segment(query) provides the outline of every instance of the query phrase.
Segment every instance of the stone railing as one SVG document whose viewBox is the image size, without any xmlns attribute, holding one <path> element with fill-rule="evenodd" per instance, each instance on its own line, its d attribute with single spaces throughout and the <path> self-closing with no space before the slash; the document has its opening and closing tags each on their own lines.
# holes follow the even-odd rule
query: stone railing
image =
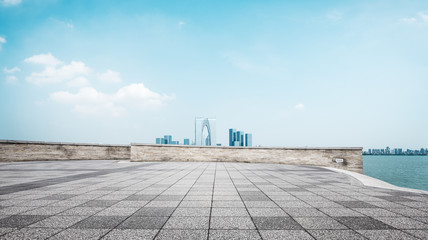
<svg viewBox="0 0 428 240">
<path fill-rule="evenodd" d="M 21 161 L 44 160 L 97 160 L 130 159 L 130 145 L 116 145 L 94 144 L 72 143 L 48 142 L 20 141 L 0 140 L 0 162 Z"/>
<path fill-rule="evenodd" d="M 131 161 L 146 161 L 150 162 L 157 161 L 190 161 L 213 162 L 236 162 L 259 163 L 277 163 L 297 165 L 307 165 L 333 167 L 347 170 L 362 173 L 363 169 L 362 160 L 362 148 L 358 147 L 319 148 L 286 148 L 264 147 L 225 147 L 203 146 L 164 145 L 145 144 L 131 143 Z"/>
<path fill-rule="evenodd" d="M 70 143 L 48 142 L 16 141 L 0 140 L 0 162 L 44 160 L 129 160 L 137 162 L 143 161 L 147 162 L 166 161 L 190 161 L 213 162 L 236 162 L 259 163 L 276 163 L 296 165 L 306 165 L 332 167 L 362 173 L 362 148 L 345 148 L 341 147 L 335 148 L 285 148 L 263 147 L 224 147 L 202 146 L 167 145 L 145 144 L 132 143 L 131 145 L 116 145 L 94 144 Z"/>
</svg>

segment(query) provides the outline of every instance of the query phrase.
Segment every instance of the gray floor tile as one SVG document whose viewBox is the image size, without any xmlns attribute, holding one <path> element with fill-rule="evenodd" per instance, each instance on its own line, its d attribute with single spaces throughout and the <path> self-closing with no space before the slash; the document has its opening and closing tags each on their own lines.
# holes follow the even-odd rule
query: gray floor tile
<svg viewBox="0 0 428 240">
<path fill-rule="evenodd" d="M 91 216 L 79 222 L 72 226 L 70 227 L 73 228 L 94 229 L 110 229 L 114 228 L 122 222 L 127 217 L 117 216 Z"/>
<path fill-rule="evenodd" d="M 245 208 L 212 208 L 211 215 L 212 216 L 238 216 L 245 217 L 250 216 Z"/>
<path fill-rule="evenodd" d="M 163 228 L 168 229 L 207 229 L 208 231 L 209 225 L 209 217 L 170 217 Z"/>
<path fill-rule="evenodd" d="M 257 228 L 257 229 L 262 230 L 295 230 L 302 229 L 302 228 L 296 221 L 289 217 L 254 217 L 253 220 Z"/>
<path fill-rule="evenodd" d="M 335 217 L 336 220 L 350 228 L 356 230 L 376 230 L 393 229 L 393 227 L 382 222 L 369 217 Z"/>
<path fill-rule="evenodd" d="M 309 234 L 303 230 L 260 230 L 260 233 L 263 239 L 270 240 L 310 240 L 315 239 Z"/>
<path fill-rule="evenodd" d="M 404 232 L 397 230 L 357 230 L 360 234 L 372 240 L 388 240 L 392 239 L 409 240 L 414 240 L 418 239 Z"/>
<path fill-rule="evenodd" d="M 49 216 L 41 215 L 14 215 L 6 218 L 0 219 L 0 228 L 22 228 L 42 220 L 48 217 Z"/>
<path fill-rule="evenodd" d="M 118 226 L 116 227 L 119 229 L 161 229 L 162 227 L 168 219 L 167 217 L 143 217 L 133 216 L 127 219 Z"/>
<path fill-rule="evenodd" d="M 155 217 L 166 217 L 171 216 L 175 209 L 176 208 L 166 207 L 143 207 L 135 213 L 135 216 Z"/>
<path fill-rule="evenodd" d="M 182 208 L 178 207 L 180 208 L 176 208 L 172 216 L 177 217 L 182 217 L 199 216 L 204 216 L 209 217 L 211 209 L 209 208 Z"/>
<path fill-rule="evenodd" d="M 250 217 L 211 217 L 210 228 L 213 229 L 228 229 L 233 230 L 244 229 L 242 230 L 249 229 L 255 229 L 255 227 Z"/>
<path fill-rule="evenodd" d="M 348 229 L 347 227 L 330 217 L 297 217 L 293 219 L 298 222 L 303 228 L 308 229 L 322 229 L 326 230 L 341 229 Z"/>
<path fill-rule="evenodd" d="M 116 240 L 117 239 L 138 240 L 150 240 L 154 238 L 158 232 L 160 230 L 146 229 L 114 229 L 105 235 L 102 239 Z"/>
<path fill-rule="evenodd" d="M 256 230 L 211 230 L 209 233 L 209 240 L 227 240 L 231 239 L 236 240 L 255 240 L 262 239 Z"/>
<path fill-rule="evenodd" d="M 51 240 L 95 240 L 100 238 L 108 232 L 111 230 L 109 229 L 67 229 L 63 231 L 48 239 Z"/>
<path fill-rule="evenodd" d="M 3 239 L 11 239 L 9 240 L 16 239 L 46 239 L 51 236 L 62 230 L 63 229 L 47 228 L 24 228 L 8 233 L 0 238 Z"/>
<path fill-rule="evenodd" d="M 208 234 L 208 230 L 187 230 L 167 229 L 162 229 L 158 235 L 157 234 L 156 240 L 203 240 L 207 239 Z"/>
<path fill-rule="evenodd" d="M 360 234 L 352 230 L 308 230 L 308 232 L 318 240 L 345 240 L 343 239 L 350 240 L 362 240 L 367 239 Z"/>
</svg>

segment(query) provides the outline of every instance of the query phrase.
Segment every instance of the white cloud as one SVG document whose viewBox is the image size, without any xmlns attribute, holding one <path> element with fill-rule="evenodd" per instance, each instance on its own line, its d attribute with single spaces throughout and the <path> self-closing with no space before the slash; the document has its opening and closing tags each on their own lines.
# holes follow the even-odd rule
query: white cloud
<svg viewBox="0 0 428 240">
<path fill-rule="evenodd" d="M 63 62 L 56 58 L 50 53 L 47 54 L 42 54 L 33 56 L 24 60 L 25 62 L 30 63 L 43 65 L 46 67 L 40 72 L 33 72 L 28 76 L 26 77 L 26 81 L 31 83 L 40 85 L 41 84 L 67 82 L 69 86 L 83 86 L 89 83 L 81 78 L 90 74 L 91 69 L 82 62 L 77 61 L 73 61 L 69 64 L 63 64 Z"/>
<path fill-rule="evenodd" d="M 106 72 L 99 74 L 97 74 L 98 79 L 104 82 L 117 83 L 123 82 L 122 81 L 122 80 L 119 72 L 114 71 L 110 70 L 107 70 Z"/>
<path fill-rule="evenodd" d="M 22 1 L 23 0 L 1 0 L 1 4 L 4 6 L 11 6 L 20 4 Z"/>
<path fill-rule="evenodd" d="M 405 23 L 412 24 L 410 23 L 414 23 L 418 20 L 416 18 L 412 17 L 408 18 L 402 18 L 401 21 Z"/>
<path fill-rule="evenodd" d="M 2 44 L 6 43 L 6 39 L 5 38 L 0 36 L 0 51 L 2 48 Z"/>
<path fill-rule="evenodd" d="M 174 99 L 174 96 L 163 95 L 152 91 L 146 87 L 141 83 L 133 84 L 120 88 L 116 93 L 108 94 L 100 92 L 93 88 L 89 87 L 82 88 L 75 94 L 65 91 L 56 92 L 51 94 L 50 97 L 55 102 L 74 105 L 74 110 L 77 112 L 87 114 L 99 114 L 106 113 L 115 116 L 121 116 L 127 113 L 126 112 L 127 107 L 133 106 L 140 109 L 157 108 L 165 105 L 167 101 Z"/>
<path fill-rule="evenodd" d="M 16 72 L 20 72 L 21 70 L 20 68 L 16 67 L 9 69 L 5 67 L 4 69 L 3 69 L 6 74 L 12 74 Z"/>
<path fill-rule="evenodd" d="M 297 104 L 295 107 L 295 109 L 299 110 L 303 110 L 305 107 L 305 105 L 300 103 L 301 104 Z"/>
<path fill-rule="evenodd" d="M 46 54 L 35 55 L 24 60 L 25 62 L 35 64 L 39 64 L 47 66 L 51 66 L 55 67 L 55 66 L 63 64 L 60 60 L 56 58 L 50 53 Z"/>
<path fill-rule="evenodd" d="M 13 75 L 9 76 L 6 76 L 6 83 L 11 84 L 16 83 L 18 80 L 19 79 L 15 76 L 11 76 Z"/>
<path fill-rule="evenodd" d="M 428 14 L 420 13 L 419 15 L 422 19 L 424 22 L 428 23 Z"/>
</svg>

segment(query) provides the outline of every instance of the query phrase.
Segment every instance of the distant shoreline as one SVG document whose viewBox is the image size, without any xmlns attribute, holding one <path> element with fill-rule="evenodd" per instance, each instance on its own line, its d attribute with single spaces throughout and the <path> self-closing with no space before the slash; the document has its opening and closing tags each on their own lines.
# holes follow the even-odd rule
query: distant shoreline
<svg viewBox="0 0 428 240">
<path fill-rule="evenodd" d="M 372 154 L 364 153 L 361 155 L 376 156 L 428 156 L 428 154 Z"/>
</svg>

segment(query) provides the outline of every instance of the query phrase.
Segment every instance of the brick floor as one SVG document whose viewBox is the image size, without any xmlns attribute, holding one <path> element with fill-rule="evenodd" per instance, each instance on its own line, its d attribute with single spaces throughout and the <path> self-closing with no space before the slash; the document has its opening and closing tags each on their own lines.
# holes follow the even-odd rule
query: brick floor
<svg viewBox="0 0 428 240">
<path fill-rule="evenodd" d="M 366 187 L 347 175 L 316 167 L 269 164 L 175 162 L 159 163 L 119 163 L 115 161 L 43 161 L 31 162 L 0 163 L 0 239 L 216 239 L 428 239 L 428 195 Z"/>
</svg>

